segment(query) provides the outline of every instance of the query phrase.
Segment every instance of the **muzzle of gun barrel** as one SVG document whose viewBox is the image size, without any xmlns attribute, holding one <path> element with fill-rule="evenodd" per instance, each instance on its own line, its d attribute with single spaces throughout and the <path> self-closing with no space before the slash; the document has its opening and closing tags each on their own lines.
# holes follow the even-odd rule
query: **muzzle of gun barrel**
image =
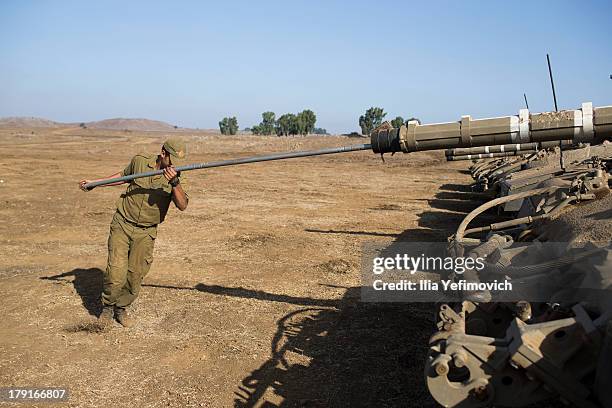
<svg viewBox="0 0 612 408">
<path fill-rule="evenodd" d="M 399 133 L 399 129 L 386 129 L 384 130 L 376 131 L 371 134 L 371 144 L 373 152 L 382 154 L 387 153 L 392 153 L 402 151 L 400 144 Z"/>
</svg>

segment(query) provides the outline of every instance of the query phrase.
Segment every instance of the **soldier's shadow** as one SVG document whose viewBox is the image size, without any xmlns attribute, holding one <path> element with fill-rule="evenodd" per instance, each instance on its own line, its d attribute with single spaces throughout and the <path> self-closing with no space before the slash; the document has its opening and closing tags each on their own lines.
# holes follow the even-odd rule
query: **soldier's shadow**
<svg viewBox="0 0 612 408">
<path fill-rule="evenodd" d="M 77 294 L 81 297 L 82 303 L 90 315 L 97 317 L 100 315 L 102 309 L 101 296 L 103 285 L 103 271 L 99 268 L 91 268 L 85 269 L 81 268 L 77 268 L 70 271 L 57 275 L 42 277 L 39 279 L 68 283 L 72 283 Z M 67 278 L 75 277 L 71 280 Z"/>
</svg>

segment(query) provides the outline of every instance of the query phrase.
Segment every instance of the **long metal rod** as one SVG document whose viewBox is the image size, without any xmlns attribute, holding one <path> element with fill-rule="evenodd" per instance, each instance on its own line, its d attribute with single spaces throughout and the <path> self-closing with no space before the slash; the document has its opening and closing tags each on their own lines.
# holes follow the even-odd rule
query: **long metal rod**
<svg viewBox="0 0 612 408">
<path fill-rule="evenodd" d="M 199 163 L 175 167 L 177 171 L 188 171 L 200 169 L 229 166 L 252 163 L 305 157 L 349 152 L 367 150 L 371 150 L 371 144 L 362 144 L 332 148 L 316 150 L 291 152 L 249 157 L 204 163 Z M 139 178 L 148 177 L 163 174 L 163 170 L 157 170 L 146 172 L 95 182 L 85 184 L 82 188 L 89 189 L 103 185 L 130 181 Z"/>
<path fill-rule="evenodd" d="M 470 154 L 479 154 L 492 153 L 507 152 L 531 150 L 537 150 L 557 147 L 559 144 L 555 141 L 546 141 L 544 142 L 537 142 L 518 144 L 492 145 L 468 148 L 460 148 L 448 149 L 444 152 L 446 156 L 458 156 Z M 565 140 L 560 142 L 564 149 L 573 147 L 573 140 Z"/>
<path fill-rule="evenodd" d="M 473 154 L 446 156 L 446 160 L 449 161 L 474 160 L 493 158 L 507 157 L 518 156 L 526 154 L 532 154 L 538 151 L 535 149 L 525 149 L 520 151 L 498 152 L 491 153 Z"/>
</svg>

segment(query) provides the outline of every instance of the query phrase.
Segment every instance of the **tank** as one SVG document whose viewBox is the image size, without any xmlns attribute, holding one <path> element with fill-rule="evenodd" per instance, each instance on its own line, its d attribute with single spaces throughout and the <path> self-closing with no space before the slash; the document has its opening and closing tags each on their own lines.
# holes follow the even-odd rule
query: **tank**
<svg viewBox="0 0 612 408">
<path fill-rule="evenodd" d="M 589 102 L 577 110 L 531 114 L 524 109 L 516 116 L 475 120 L 466 115 L 458 122 L 427 125 L 411 123 L 398 129 L 379 130 L 371 135 L 373 150 L 378 153 L 446 149 L 448 157 L 459 158 L 468 155 L 493 155 L 484 160 L 475 160 L 469 170 L 474 180 L 472 189 L 483 202 L 467 215 L 448 239 L 447 256 L 484 259 L 484 268 L 469 268 L 462 274 L 450 274 L 444 278 L 467 284 L 448 294 L 452 300 L 437 305 L 437 323 L 430 338 L 424 373 L 428 389 L 437 403 L 447 407 L 513 407 L 538 406 L 554 400 L 577 407 L 612 407 L 612 221 L 612 199 L 609 176 L 612 169 L 612 107 L 593 108 Z M 511 296 L 489 289 L 487 284 L 502 279 L 512 283 L 515 289 Z"/>
</svg>

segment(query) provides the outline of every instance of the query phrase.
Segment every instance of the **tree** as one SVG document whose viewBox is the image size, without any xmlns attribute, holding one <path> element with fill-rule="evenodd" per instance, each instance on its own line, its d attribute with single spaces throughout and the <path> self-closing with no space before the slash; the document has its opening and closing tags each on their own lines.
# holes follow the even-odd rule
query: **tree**
<svg viewBox="0 0 612 408">
<path fill-rule="evenodd" d="M 263 119 L 261 124 L 262 128 L 262 134 L 267 135 L 271 135 L 274 133 L 275 121 L 275 113 L 270 111 L 269 111 L 262 113 L 262 119 Z"/>
<path fill-rule="evenodd" d="M 229 122 L 230 128 L 230 134 L 233 135 L 237 134 L 239 127 L 239 125 L 236 117 L 232 117 L 231 119 L 230 117 L 230 124 Z"/>
<path fill-rule="evenodd" d="M 397 116 L 396 118 L 391 121 L 391 126 L 392 124 L 393 128 L 399 128 L 404 124 L 404 120 L 401 116 Z"/>
<path fill-rule="evenodd" d="M 365 114 L 360 116 L 359 121 L 359 125 L 362 131 L 362 134 L 366 135 L 370 133 L 373 129 L 381 125 L 383 120 L 386 115 L 383 108 L 375 107 L 370 107 L 365 113 Z"/>
<path fill-rule="evenodd" d="M 275 127 L 276 123 L 275 118 L 275 113 L 268 111 L 263 113 L 262 114 L 262 121 L 260 124 L 252 126 L 251 130 L 252 130 L 253 134 L 260 135 L 271 135 L 275 133 Z"/>
<path fill-rule="evenodd" d="M 312 132 L 313 134 L 322 135 L 328 135 L 328 134 L 327 130 L 323 128 L 315 127 Z"/>
<path fill-rule="evenodd" d="M 230 134 L 233 135 L 237 134 L 239 127 L 238 122 L 236 117 L 232 117 L 230 120 Z"/>
<path fill-rule="evenodd" d="M 302 135 L 306 135 L 307 134 L 312 133 L 316 123 L 316 114 L 311 110 L 307 109 L 297 114 L 298 133 Z"/>
<path fill-rule="evenodd" d="M 295 114 L 288 113 L 279 117 L 276 123 L 276 135 L 280 136 L 294 135 L 298 133 L 298 127 L 297 118 Z"/>
<path fill-rule="evenodd" d="M 219 122 L 219 126 L 220 130 L 223 135 L 235 135 L 237 132 L 239 127 L 238 124 L 236 117 L 225 117 Z"/>
</svg>

